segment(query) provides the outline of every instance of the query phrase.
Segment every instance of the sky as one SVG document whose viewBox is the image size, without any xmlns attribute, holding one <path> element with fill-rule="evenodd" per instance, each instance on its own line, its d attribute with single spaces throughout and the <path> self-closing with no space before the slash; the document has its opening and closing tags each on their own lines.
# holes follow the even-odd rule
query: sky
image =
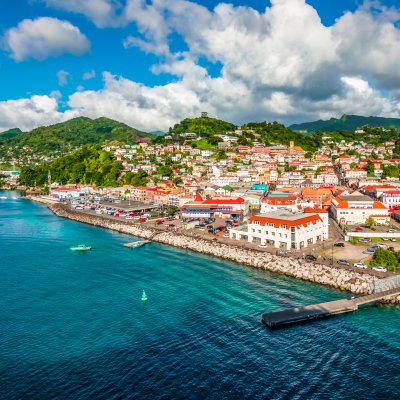
<svg viewBox="0 0 400 400">
<path fill-rule="evenodd" d="M 241 125 L 251 121 L 277 121 L 287 125 L 350 114 L 369 116 L 400 117 L 400 5 L 398 0 L 372 1 L 334 0 L 273 0 L 269 1 L 237 0 L 231 2 L 172 0 L 14 0 L 0 3 L 0 132 L 17 126 L 24 131 L 81 116 L 96 118 L 103 116 L 117 120 L 144 131 L 166 130 L 183 119 L 197 117 L 205 110 L 211 116 Z"/>
</svg>

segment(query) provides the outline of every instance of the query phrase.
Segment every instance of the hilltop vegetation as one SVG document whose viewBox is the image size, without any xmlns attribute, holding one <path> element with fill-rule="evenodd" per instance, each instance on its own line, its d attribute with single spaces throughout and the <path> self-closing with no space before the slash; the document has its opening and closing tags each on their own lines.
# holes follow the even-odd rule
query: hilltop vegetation
<svg viewBox="0 0 400 400">
<path fill-rule="evenodd" d="M 28 186 L 42 186 L 48 182 L 48 172 L 50 169 L 52 181 L 63 185 L 69 183 L 78 183 L 95 184 L 98 186 L 116 186 L 118 177 L 123 168 L 121 161 L 116 161 L 112 153 L 101 150 L 101 145 L 86 145 L 73 153 L 57 159 L 49 165 L 41 165 L 34 168 L 22 167 L 19 179 L 20 184 Z"/>
<path fill-rule="evenodd" d="M 169 134 L 173 133 L 178 134 L 186 132 L 192 132 L 212 135 L 215 134 L 224 134 L 228 131 L 234 131 L 238 127 L 231 123 L 220 120 L 213 118 L 205 117 L 203 118 L 195 118 L 193 119 L 187 118 L 176 124 L 174 126 L 169 128 Z"/>
<path fill-rule="evenodd" d="M 329 120 L 319 120 L 317 121 L 299 124 L 294 124 L 288 127 L 292 130 L 306 130 L 308 133 L 322 131 L 330 132 L 337 131 L 353 131 L 364 126 L 377 127 L 384 127 L 384 128 L 393 126 L 398 131 L 400 131 L 400 119 L 395 118 L 373 117 L 366 117 L 354 115 L 348 115 L 344 114 L 340 119 L 332 118 Z"/>
<path fill-rule="evenodd" d="M 0 142 L 2 142 L 6 140 L 14 137 L 22 133 L 22 131 L 18 128 L 13 128 L 11 129 L 10 129 L 1 133 L 0 134 Z"/>
<path fill-rule="evenodd" d="M 46 127 L 40 127 L 28 132 L 21 133 L 14 137 L 6 140 L 1 143 L 4 147 L 0 152 L 0 157 L 5 154 L 5 149 L 9 147 L 16 147 L 21 148 L 25 146 L 29 147 L 33 152 L 46 153 L 57 151 L 66 148 L 76 148 L 86 144 L 95 143 L 102 144 L 107 141 L 115 141 L 126 144 L 126 143 L 133 144 L 135 141 L 135 136 L 153 138 L 156 136 L 140 131 L 122 123 L 104 117 L 93 120 L 86 117 L 79 117 L 57 124 Z"/>
</svg>

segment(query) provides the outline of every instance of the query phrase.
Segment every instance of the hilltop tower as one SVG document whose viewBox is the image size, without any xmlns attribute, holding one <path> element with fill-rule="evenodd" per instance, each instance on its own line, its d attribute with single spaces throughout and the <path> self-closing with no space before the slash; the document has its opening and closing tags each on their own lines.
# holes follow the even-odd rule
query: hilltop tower
<svg viewBox="0 0 400 400">
<path fill-rule="evenodd" d="M 290 141 L 289 153 L 290 155 L 294 155 L 294 150 L 295 152 L 294 145 L 294 141 Z"/>
<path fill-rule="evenodd" d="M 208 118 L 208 112 L 202 112 L 201 115 L 202 118 Z"/>
</svg>

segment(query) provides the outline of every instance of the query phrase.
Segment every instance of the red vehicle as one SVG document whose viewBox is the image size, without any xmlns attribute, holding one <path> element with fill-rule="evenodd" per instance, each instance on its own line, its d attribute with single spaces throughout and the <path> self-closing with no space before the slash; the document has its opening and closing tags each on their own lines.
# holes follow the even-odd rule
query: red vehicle
<svg viewBox="0 0 400 400">
<path fill-rule="evenodd" d="M 157 219 L 156 222 L 164 222 L 164 220 L 162 219 Z"/>
<path fill-rule="evenodd" d="M 139 221 L 144 222 L 148 221 L 147 220 L 146 218 L 140 218 Z"/>
<path fill-rule="evenodd" d="M 136 216 L 139 214 L 137 213 L 130 213 L 129 216 L 133 216 L 131 217 Z"/>
<path fill-rule="evenodd" d="M 119 214 L 114 214 L 115 217 L 119 217 L 121 215 Z"/>
</svg>

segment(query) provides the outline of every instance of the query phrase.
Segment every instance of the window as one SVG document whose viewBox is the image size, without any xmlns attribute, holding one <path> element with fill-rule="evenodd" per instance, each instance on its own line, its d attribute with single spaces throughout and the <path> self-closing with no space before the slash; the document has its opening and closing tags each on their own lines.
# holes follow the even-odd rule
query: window
<svg viewBox="0 0 400 400">
<path fill-rule="evenodd" d="M 275 232 L 272 232 L 272 236 L 275 236 Z"/>
</svg>

